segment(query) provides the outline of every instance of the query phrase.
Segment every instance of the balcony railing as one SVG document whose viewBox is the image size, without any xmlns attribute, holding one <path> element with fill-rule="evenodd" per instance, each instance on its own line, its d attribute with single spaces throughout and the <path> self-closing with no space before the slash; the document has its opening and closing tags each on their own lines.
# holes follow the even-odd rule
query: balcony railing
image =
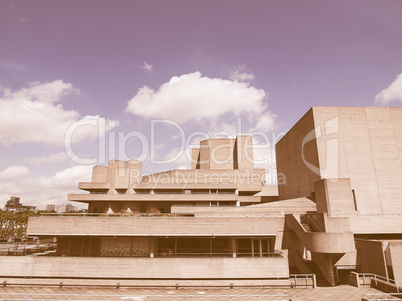
<svg viewBox="0 0 402 301">
<path fill-rule="evenodd" d="M 375 294 L 364 294 L 361 298 L 361 300 L 366 301 L 372 301 L 370 300 L 377 301 L 386 301 L 393 300 L 398 299 L 396 298 L 402 299 L 402 293 L 379 293 Z"/>
<path fill-rule="evenodd" d="M 74 216 L 85 217 L 194 217 L 194 214 L 180 213 L 181 214 L 165 213 L 109 213 L 111 214 L 105 213 L 83 213 L 68 212 L 64 213 L 39 213 L 40 216 L 51 216 L 70 217 Z"/>
<path fill-rule="evenodd" d="M 77 294 L 59 294 L 55 293 L 51 294 L 39 294 L 17 293 L 0 293 L 0 300 L 46 300 L 50 301 L 57 300 L 103 300 L 112 301 L 117 300 L 121 301 L 126 299 L 131 300 L 137 300 L 150 301 L 159 300 L 172 301 L 181 300 L 185 301 L 206 300 L 213 301 L 217 300 L 228 301 L 236 301 L 243 300 L 252 301 L 273 300 L 280 301 L 278 300 L 298 301 L 293 295 L 277 294 L 241 295 L 237 294 L 217 295 L 206 294 L 202 295 L 198 294 L 194 295 L 139 295 L 105 295 Z M 122 287 L 118 283 L 115 287 Z M 105 285 L 98 285 L 105 288 Z M 67 285 L 63 285 L 61 282 L 61 286 L 69 286 Z"/>
<path fill-rule="evenodd" d="M 172 207 L 230 207 L 235 208 L 239 206 L 228 204 L 197 204 L 173 204 Z"/>
<path fill-rule="evenodd" d="M 395 286 L 397 293 L 400 293 L 400 291 L 402 288 L 402 283 L 388 277 L 386 277 L 370 273 L 357 273 L 360 281 L 361 282 L 363 283 L 359 284 L 363 286 L 367 285 L 366 279 L 370 279 L 375 282 L 376 285 L 378 281 L 386 282 L 394 286 Z M 370 285 L 372 284 L 367 284 Z"/>
<path fill-rule="evenodd" d="M 12 246 L 4 247 L 0 248 L 0 255 L 15 256 L 24 256 L 33 254 L 42 255 L 46 255 L 50 254 L 55 253 L 56 249 L 56 243 L 46 243 L 48 244 L 32 245 L 26 245 L 16 244 Z"/>
<path fill-rule="evenodd" d="M 233 253 L 229 252 L 221 253 L 209 253 L 211 252 L 198 253 L 192 252 L 188 253 L 184 253 L 178 252 L 179 253 L 169 252 L 161 252 L 153 254 L 156 257 L 191 257 L 195 258 L 204 257 L 233 257 Z M 236 257 L 252 257 L 257 258 L 278 257 L 284 257 L 284 256 L 283 252 L 279 250 L 275 250 L 274 252 L 267 252 L 257 253 L 259 252 L 251 253 L 236 253 Z"/>
<path fill-rule="evenodd" d="M 316 286 L 316 278 L 314 274 L 292 274 L 290 275 L 291 283 L 292 287 L 296 287 L 296 288 L 300 287 L 304 287 L 306 288 L 310 287 L 315 288 Z"/>
<path fill-rule="evenodd" d="M 197 191 L 187 192 L 189 193 L 182 191 L 158 191 L 154 190 L 152 194 L 151 191 L 143 191 L 135 190 L 135 194 L 147 195 L 151 194 L 172 195 L 184 195 L 182 194 L 189 195 L 234 195 L 237 193 L 230 191 L 220 191 L 216 192 L 204 191 Z M 109 191 L 90 191 L 89 195 L 90 194 L 96 194 L 107 195 Z M 117 191 L 117 194 L 126 194 L 126 192 L 125 191 L 121 191 L 121 192 Z"/>
<path fill-rule="evenodd" d="M 75 213 L 70 212 L 66 213 L 39 213 L 39 216 L 70 217 L 125 217 L 180 217 L 194 217 L 194 213 L 109 213 L 111 214 L 103 213 Z M 258 217 L 282 217 L 285 215 L 282 213 L 271 213 L 249 212 L 240 213 L 236 212 L 226 212 L 220 213 L 208 212 L 202 214 L 207 214 L 207 217 L 228 217 L 228 215 L 232 215 L 235 217 L 242 217 L 253 216 L 253 214 L 258 214 Z M 236 206 L 226 205 L 220 205 L 218 206 L 212 206 L 210 207 L 219 208 L 219 207 L 226 208 L 233 208 Z M 210 206 L 207 206 L 203 206 L 204 209 Z M 205 217 L 204 215 L 199 217 Z M 193 207 L 198 207 L 197 205 Z"/>
</svg>

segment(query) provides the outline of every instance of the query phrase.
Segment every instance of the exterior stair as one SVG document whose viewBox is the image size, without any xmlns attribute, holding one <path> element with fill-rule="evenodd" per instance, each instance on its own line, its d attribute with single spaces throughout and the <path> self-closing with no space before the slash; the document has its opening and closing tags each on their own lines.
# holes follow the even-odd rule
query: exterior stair
<svg viewBox="0 0 402 301">
<path fill-rule="evenodd" d="M 327 287 L 331 286 L 329 284 L 322 273 L 317 266 L 315 262 L 307 260 L 304 261 L 311 272 L 312 273 L 316 275 L 316 278 L 317 286 L 323 287 Z"/>
<path fill-rule="evenodd" d="M 305 223 L 301 223 L 301 224 L 307 233 L 308 232 L 313 232 L 313 231 L 310 226 L 309 224 Z"/>
</svg>

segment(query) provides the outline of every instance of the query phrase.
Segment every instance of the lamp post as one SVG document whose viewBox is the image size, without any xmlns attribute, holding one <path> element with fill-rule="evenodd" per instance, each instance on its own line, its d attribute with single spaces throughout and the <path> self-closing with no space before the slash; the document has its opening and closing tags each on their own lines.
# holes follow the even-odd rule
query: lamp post
<svg viewBox="0 0 402 301">
<path fill-rule="evenodd" d="M 7 241 L 7 243 L 11 244 L 15 241 L 14 240 L 12 236 L 11 234 L 9 238 Z"/>
</svg>

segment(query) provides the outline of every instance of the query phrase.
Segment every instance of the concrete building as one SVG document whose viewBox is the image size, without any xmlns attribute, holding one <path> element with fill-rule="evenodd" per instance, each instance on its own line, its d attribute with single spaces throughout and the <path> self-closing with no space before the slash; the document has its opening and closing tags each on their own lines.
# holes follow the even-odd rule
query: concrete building
<svg viewBox="0 0 402 301">
<path fill-rule="evenodd" d="M 27 211 L 34 210 L 37 208 L 34 206 L 25 206 L 21 203 L 20 202 L 20 198 L 18 197 L 12 196 L 6 203 L 3 210 L 8 211 L 22 212 Z"/>
<path fill-rule="evenodd" d="M 57 213 L 67 213 L 77 211 L 77 208 L 71 204 L 62 204 L 64 205 L 57 206 Z"/>
<path fill-rule="evenodd" d="M 290 284 L 290 273 L 315 273 L 319 285 L 335 285 L 342 282 L 352 271 L 373 273 L 402 281 L 402 108 L 314 107 L 308 111 L 276 145 L 277 169 L 281 179 L 279 187 L 266 187 L 262 185 L 264 170 L 255 169 L 253 163 L 252 137 L 240 136 L 234 139 L 209 139 L 201 142 L 199 148 L 193 150 L 191 170 L 175 170 L 142 176 L 142 162 L 134 160 L 124 162 L 113 160 L 106 166 L 95 166 L 90 183 L 79 183 L 79 188 L 88 193 L 68 195 L 69 200 L 88 204 L 89 213 L 81 216 L 50 216 L 29 217 L 27 235 L 41 237 L 57 237 L 57 251 L 55 256 L 44 257 L 0 258 L 3 274 L 9 277 L 41 277 L 95 279 L 117 279 L 132 284 L 178 284 L 205 285 Z"/>
<path fill-rule="evenodd" d="M 108 166 L 97 166 L 93 167 L 92 182 L 80 183 L 79 188 L 90 193 L 68 195 L 69 200 L 88 203 L 89 212 L 86 216 L 40 217 L 30 217 L 27 231 L 30 236 L 58 238 L 56 256 L 17 259 L 8 258 L 8 265 L 13 267 L 12 276 L 31 277 L 57 277 L 103 279 L 116 278 L 137 283 L 168 284 L 184 283 L 191 284 L 290 284 L 289 277 L 288 260 L 280 250 L 283 224 L 283 214 L 256 217 L 252 219 L 245 216 L 230 217 L 214 217 L 207 214 L 222 209 L 235 208 L 279 199 L 275 190 L 263 193 L 262 185 L 264 170 L 253 168 L 252 136 L 239 136 L 234 139 L 211 139 L 202 141 L 199 148 L 193 150 L 192 169 L 169 171 L 146 176 L 142 175 L 141 162 L 133 160 L 125 162 L 114 160 L 109 162 Z M 196 212 L 204 212 L 208 216 L 196 216 Z M 22 265 L 31 267 L 23 270 Z"/>
<path fill-rule="evenodd" d="M 202 207 L 207 210 L 215 210 L 219 207 L 240 206 L 262 202 L 262 196 L 253 196 L 262 190 L 262 181 L 266 172 L 262 169 L 253 169 L 252 140 L 250 136 L 239 136 L 235 139 L 209 139 L 201 142 L 200 147 L 192 150 L 192 169 L 186 170 L 173 170 L 142 177 L 142 162 L 132 160 L 125 162 L 114 160 L 109 162 L 108 166 L 97 166 L 93 167 L 92 182 L 79 184 L 80 189 L 88 191 L 90 194 L 69 194 L 68 199 L 72 201 L 88 203 L 90 213 L 123 213 L 127 211 L 149 213 L 170 213 L 172 209 L 175 214 L 188 208 Z M 277 195 L 263 196 L 264 200 L 277 200 Z"/>
<path fill-rule="evenodd" d="M 46 211 L 56 211 L 56 206 L 52 204 L 47 204 L 45 208 Z"/>
<path fill-rule="evenodd" d="M 286 180 L 284 184 L 279 186 L 279 199 L 284 199 L 305 197 L 315 201 L 317 208 L 316 212 L 307 212 L 301 215 L 291 214 L 286 215 L 283 249 L 289 249 L 289 262 L 292 272 L 303 272 L 314 271 L 325 279 L 329 284 L 334 285 L 351 271 L 369 272 L 402 281 L 401 246 L 399 241 L 402 237 L 402 108 L 336 107 L 312 107 L 276 145 L 277 171 L 285 176 Z"/>
</svg>

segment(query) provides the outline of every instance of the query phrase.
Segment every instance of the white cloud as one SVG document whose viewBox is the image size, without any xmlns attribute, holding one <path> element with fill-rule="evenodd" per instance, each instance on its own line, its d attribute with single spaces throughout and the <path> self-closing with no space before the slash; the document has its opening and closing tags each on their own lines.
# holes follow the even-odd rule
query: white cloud
<svg viewBox="0 0 402 301">
<path fill-rule="evenodd" d="M 384 105 L 394 101 L 402 101 L 402 72 L 401 74 L 397 75 L 396 79 L 385 89 L 375 96 L 375 102 Z"/>
<path fill-rule="evenodd" d="M 23 72 L 28 70 L 26 67 L 19 62 L 15 60 L 10 59 L 0 58 L 0 69 L 3 69 L 9 71 L 14 71 Z"/>
<path fill-rule="evenodd" d="M 57 80 L 47 83 L 32 82 L 28 87 L 15 91 L 0 86 L 0 144 L 9 145 L 15 143 L 32 142 L 36 142 L 60 146 L 64 145 L 64 136 L 67 129 L 71 124 L 77 121 L 82 120 L 78 112 L 73 110 L 65 110 L 59 102 L 62 97 L 71 93 L 80 93 L 70 83 L 66 83 L 61 80 Z M 93 139 L 97 134 L 97 130 L 92 126 L 81 127 L 74 136 L 76 142 L 92 137 Z M 88 116 L 92 119 L 100 116 Z"/>
<path fill-rule="evenodd" d="M 268 106 L 263 102 L 267 94 L 264 90 L 252 87 L 245 83 L 215 78 L 202 77 L 201 73 L 195 72 L 193 73 L 172 77 L 169 82 L 162 84 L 156 92 L 147 86 L 140 88 L 138 92 L 128 103 L 127 111 L 137 115 L 149 118 L 163 118 L 173 120 L 177 122 L 200 121 L 206 119 L 217 118 L 227 113 L 231 112 L 238 116 L 244 113 L 257 116 L 261 115 Z"/>
<path fill-rule="evenodd" d="M 60 153 L 56 153 L 45 156 L 37 157 L 26 157 L 22 160 L 27 163 L 36 165 L 45 164 L 55 163 L 65 161 L 69 159 L 69 158 L 65 152 L 58 152 Z"/>
<path fill-rule="evenodd" d="M 21 198 L 21 202 L 25 205 L 34 205 L 40 208 L 44 209 L 46 204 L 61 204 L 68 203 L 67 198 L 67 193 L 80 193 L 77 189 L 79 182 L 91 181 L 92 166 L 84 165 L 78 165 L 63 170 L 56 173 L 52 176 L 47 177 L 43 176 L 38 178 L 26 178 L 16 181 L 0 182 L 0 200 L 4 201 L 8 200 L 10 196 L 17 196 Z M 77 202 L 75 206 L 80 205 Z"/>
<path fill-rule="evenodd" d="M 64 193 L 69 190 L 76 190 L 79 182 L 87 181 L 91 181 L 92 170 L 92 166 L 88 165 L 76 165 L 76 166 L 65 169 L 61 171 L 55 173 L 55 175 L 48 177 L 43 176 L 37 179 L 33 179 L 33 183 L 42 188 L 54 189 L 54 188 L 58 189 L 62 189 Z"/>
<path fill-rule="evenodd" d="M 20 16 L 19 21 L 22 23 L 26 23 L 30 22 L 30 19 L 29 18 L 21 17 Z"/>
<path fill-rule="evenodd" d="M 170 138 L 167 146 L 172 150 L 170 152 L 161 150 L 162 154 L 156 156 L 158 160 L 173 160 L 170 162 L 159 163 L 159 168 L 165 170 L 179 167 L 190 167 L 191 145 L 197 147 L 200 140 L 216 137 L 235 137 L 239 134 L 248 134 L 260 136 L 265 133 L 267 134 L 275 129 L 275 123 L 276 115 L 269 110 L 267 102 L 267 94 L 264 90 L 255 88 L 247 83 L 216 78 L 203 77 L 198 71 L 194 73 L 173 77 L 167 82 L 163 84 L 156 91 L 144 85 L 128 103 L 126 111 L 148 118 L 167 119 L 180 123 L 176 126 L 181 129 L 185 139 L 184 152 L 177 147 L 177 141 L 171 142 L 174 138 Z M 272 151 L 264 145 L 259 147 L 255 153 L 259 168 L 270 168 L 275 165 L 272 161 Z M 176 139 L 182 136 L 175 136 L 171 135 Z M 192 137 L 191 141 L 187 140 Z"/>
<path fill-rule="evenodd" d="M 11 166 L 0 172 L 0 179 L 10 179 L 17 178 L 28 175 L 29 174 L 29 170 L 27 167 L 23 166 Z"/>
<path fill-rule="evenodd" d="M 269 112 L 266 112 L 265 114 L 258 117 L 256 121 L 255 127 L 252 128 L 251 132 L 260 131 L 265 133 L 267 132 L 275 127 L 275 119 L 277 115 L 273 114 Z"/>
<path fill-rule="evenodd" d="M 146 71 L 151 72 L 153 67 L 152 65 L 147 63 L 148 62 L 144 62 L 143 66 L 141 67 Z"/>
<path fill-rule="evenodd" d="M 245 67 L 244 65 L 237 67 L 236 69 L 231 71 L 229 77 L 232 81 L 250 82 L 251 81 L 255 78 L 255 76 L 254 74 L 250 72 L 246 72 Z"/>
</svg>

